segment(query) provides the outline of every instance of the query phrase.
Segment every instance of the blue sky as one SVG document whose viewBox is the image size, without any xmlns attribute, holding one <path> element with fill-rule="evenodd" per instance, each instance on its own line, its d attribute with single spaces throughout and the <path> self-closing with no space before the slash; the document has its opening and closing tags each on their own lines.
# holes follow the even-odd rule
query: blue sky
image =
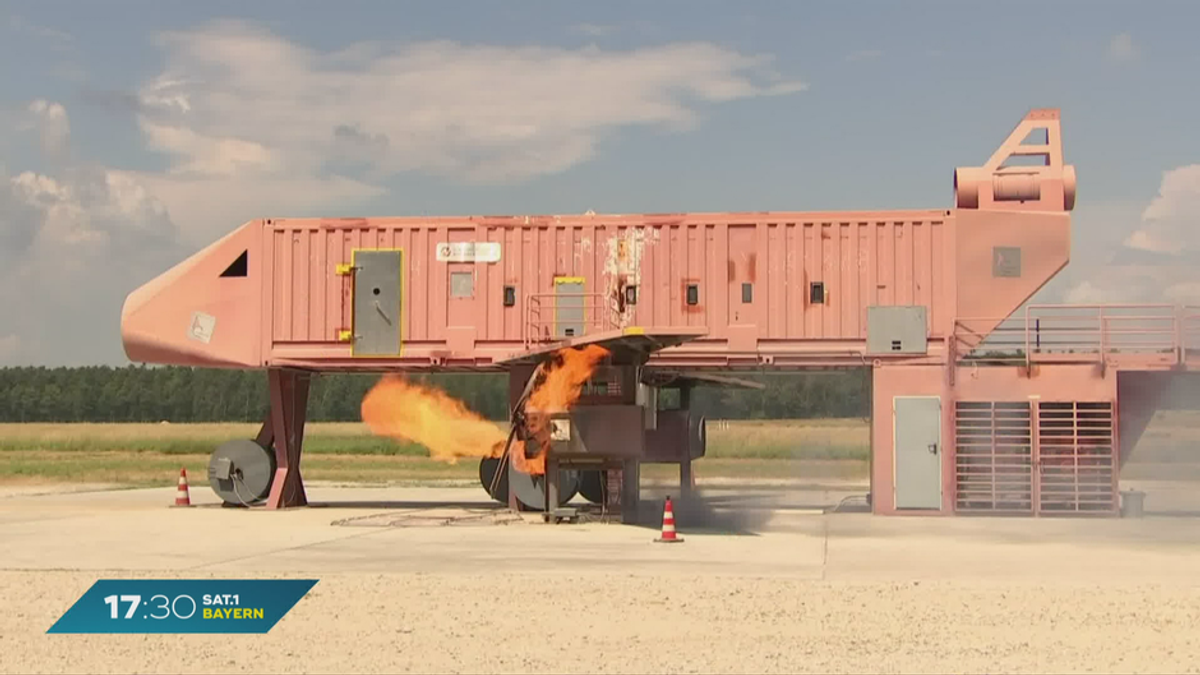
<svg viewBox="0 0 1200 675">
<path fill-rule="evenodd" d="M 1048 300 L 1159 300 L 1166 283 L 1182 301 L 1198 287 L 1186 276 L 1111 289 L 1103 267 L 1130 245 L 1177 257 L 1200 244 L 1193 230 L 1200 212 L 1200 134 L 1196 134 L 1199 4 L 1176 3 L 526 2 L 490 3 L 345 2 L 71 3 L 8 2 L 0 14 L 0 176 L 12 189 L 0 201 L 0 263 L 6 263 L 0 316 L 26 318 L 0 328 L 0 364 L 124 362 L 114 328 L 124 294 L 185 255 L 246 220 L 261 216 L 925 208 L 950 206 L 953 167 L 982 163 L 1030 107 L 1062 107 L 1067 161 L 1076 166 L 1080 184 L 1072 268 L 1044 292 Z M 63 268 L 43 296 L 14 291 L 36 281 L 47 260 Z M 86 317 L 99 338 L 87 340 L 63 316 Z"/>
</svg>

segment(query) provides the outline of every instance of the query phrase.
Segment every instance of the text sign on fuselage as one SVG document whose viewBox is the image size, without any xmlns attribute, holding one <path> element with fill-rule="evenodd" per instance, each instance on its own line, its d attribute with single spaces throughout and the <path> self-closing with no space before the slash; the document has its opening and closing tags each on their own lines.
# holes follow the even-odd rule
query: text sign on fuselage
<svg viewBox="0 0 1200 675">
<path fill-rule="evenodd" d="M 485 242 L 481 243 L 469 242 L 457 242 L 453 243 L 438 243 L 436 250 L 436 260 L 440 262 L 473 263 L 490 263 L 499 262 L 501 255 L 501 245 L 496 242 Z"/>
</svg>

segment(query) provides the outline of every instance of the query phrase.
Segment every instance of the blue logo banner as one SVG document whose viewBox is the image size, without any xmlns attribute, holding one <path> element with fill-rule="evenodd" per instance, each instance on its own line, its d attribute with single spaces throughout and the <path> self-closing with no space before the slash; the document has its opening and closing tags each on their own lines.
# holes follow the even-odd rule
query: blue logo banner
<svg viewBox="0 0 1200 675">
<path fill-rule="evenodd" d="M 318 580 L 241 580 L 221 579 L 183 580 L 107 579 L 98 581 L 46 632 L 51 633 L 243 633 L 266 633 L 316 584 Z"/>
</svg>

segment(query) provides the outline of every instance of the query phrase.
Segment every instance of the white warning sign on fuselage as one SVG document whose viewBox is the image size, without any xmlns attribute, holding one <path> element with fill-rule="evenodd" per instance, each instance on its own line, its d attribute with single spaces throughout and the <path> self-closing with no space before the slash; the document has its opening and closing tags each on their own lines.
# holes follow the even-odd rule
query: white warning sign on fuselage
<svg viewBox="0 0 1200 675">
<path fill-rule="evenodd" d="M 213 333 L 215 329 L 216 318 L 203 312 L 194 312 L 188 332 L 188 337 L 193 340 L 207 344 L 211 341 Z"/>
<path fill-rule="evenodd" d="M 498 262 L 501 257 L 501 245 L 497 242 L 455 242 L 453 243 L 438 243 L 436 249 L 436 260 L 440 262 L 471 263 L 491 263 Z"/>
<path fill-rule="evenodd" d="M 551 441 L 560 441 L 558 442 L 570 441 L 570 419 L 551 419 Z"/>
</svg>

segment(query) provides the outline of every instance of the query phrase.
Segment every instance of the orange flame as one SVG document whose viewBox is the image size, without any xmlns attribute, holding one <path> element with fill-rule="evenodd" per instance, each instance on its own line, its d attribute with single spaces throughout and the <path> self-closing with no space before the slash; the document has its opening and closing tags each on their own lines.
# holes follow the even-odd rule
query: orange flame
<svg viewBox="0 0 1200 675">
<path fill-rule="evenodd" d="M 523 472 L 535 475 L 544 475 L 546 453 L 550 444 L 550 427 L 548 414 L 566 412 L 579 398 L 583 385 L 593 374 L 599 361 L 610 354 L 608 350 L 597 345 L 589 345 L 583 348 L 559 350 L 537 373 L 534 389 L 525 405 L 527 427 L 538 447 L 534 457 L 526 459 L 524 447 L 513 446 L 513 464 Z"/>
<path fill-rule="evenodd" d="M 421 444 L 428 448 L 433 458 L 453 463 L 462 457 L 498 457 L 502 454 L 506 435 L 500 427 L 466 408 L 464 404 L 438 389 L 411 382 L 397 375 L 386 375 L 365 396 L 361 407 L 362 419 L 374 434 Z"/>
<path fill-rule="evenodd" d="M 538 452 L 533 458 L 527 458 L 525 452 L 525 445 L 522 441 L 514 440 L 511 447 L 510 456 L 513 466 L 518 470 L 524 473 L 532 475 L 545 475 L 546 456 L 544 452 Z"/>
</svg>

